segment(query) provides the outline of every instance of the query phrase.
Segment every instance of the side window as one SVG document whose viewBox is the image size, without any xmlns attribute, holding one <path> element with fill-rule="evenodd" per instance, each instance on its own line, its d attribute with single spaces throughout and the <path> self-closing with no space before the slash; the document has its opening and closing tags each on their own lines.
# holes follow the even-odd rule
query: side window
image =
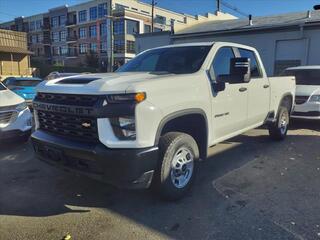
<svg viewBox="0 0 320 240">
<path fill-rule="evenodd" d="M 239 49 L 239 50 L 241 57 L 249 58 L 250 59 L 251 77 L 256 78 L 262 77 L 262 75 L 261 70 L 256 57 L 255 53 L 252 51 L 244 49 Z"/>
<path fill-rule="evenodd" d="M 211 75 L 216 81 L 222 76 L 230 75 L 230 60 L 235 57 L 233 50 L 231 47 L 221 47 L 216 54 L 211 67 L 210 72 Z"/>
</svg>

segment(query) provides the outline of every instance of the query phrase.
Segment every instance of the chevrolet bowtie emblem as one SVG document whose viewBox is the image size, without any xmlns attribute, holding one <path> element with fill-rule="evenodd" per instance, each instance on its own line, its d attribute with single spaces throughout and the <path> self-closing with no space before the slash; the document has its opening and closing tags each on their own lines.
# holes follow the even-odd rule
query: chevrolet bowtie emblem
<svg viewBox="0 0 320 240">
<path fill-rule="evenodd" d="M 82 126 L 86 128 L 92 127 L 91 126 L 91 124 L 89 123 L 82 123 Z"/>
</svg>

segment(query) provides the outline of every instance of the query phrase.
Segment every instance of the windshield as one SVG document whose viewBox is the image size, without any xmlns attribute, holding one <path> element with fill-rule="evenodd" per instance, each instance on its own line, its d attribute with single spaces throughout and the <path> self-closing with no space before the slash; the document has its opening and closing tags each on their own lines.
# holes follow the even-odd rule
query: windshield
<svg viewBox="0 0 320 240">
<path fill-rule="evenodd" d="M 117 72 L 165 72 L 179 74 L 184 74 L 193 73 L 198 71 L 202 65 L 207 55 L 211 48 L 211 46 L 191 46 L 186 47 L 173 47 L 156 49 L 150 50 L 138 56 L 117 70 Z"/>
<path fill-rule="evenodd" d="M 297 70 L 286 70 L 285 73 L 286 76 L 295 76 L 297 85 L 320 85 L 320 69 L 301 69 Z"/>
<path fill-rule="evenodd" d="M 42 81 L 38 80 L 11 80 L 8 83 L 8 85 L 17 86 L 34 87 L 36 86 Z"/>
<path fill-rule="evenodd" d="M 0 91 L 5 90 L 6 90 L 5 86 L 0 82 Z"/>
</svg>

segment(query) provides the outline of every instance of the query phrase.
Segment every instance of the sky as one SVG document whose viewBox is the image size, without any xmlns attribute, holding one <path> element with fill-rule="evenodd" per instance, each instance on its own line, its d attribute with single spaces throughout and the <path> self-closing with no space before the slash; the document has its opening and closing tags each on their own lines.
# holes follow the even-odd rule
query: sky
<svg viewBox="0 0 320 240">
<path fill-rule="evenodd" d="M 222 0 L 236 7 L 243 12 L 255 16 L 259 16 L 301 11 L 306 11 L 313 8 L 313 5 L 320 4 L 320 0 Z M 0 0 L 0 22 L 9 21 L 18 16 L 28 16 L 44 12 L 51 8 L 67 4 L 69 6 L 88 1 L 89 0 Z M 158 6 L 169 9 L 174 11 L 187 13 L 192 15 L 199 14 L 203 14 L 207 12 L 215 12 L 216 0 L 156 0 L 158 5 Z M 222 10 L 237 16 L 240 17 L 242 16 L 233 11 L 224 7 L 223 6 Z M 140 0 L 149 3 L 152 1 L 150 0 Z"/>
</svg>

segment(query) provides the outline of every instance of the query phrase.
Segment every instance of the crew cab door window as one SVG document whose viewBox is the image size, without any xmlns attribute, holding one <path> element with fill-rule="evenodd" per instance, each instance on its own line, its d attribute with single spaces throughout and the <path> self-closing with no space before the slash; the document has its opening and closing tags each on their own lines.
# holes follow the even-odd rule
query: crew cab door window
<svg viewBox="0 0 320 240">
<path fill-rule="evenodd" d="M 259 65 L 256 57 L 254 52 L 246 49 L 239 49 L 240 56 L 245 58 L 249 58 L 250 60 L 251 77 L 253 78 L 257 78 L 262 77 L 261 69 Z"/>
<path fill-rule="evenodd" d="M 235 57 L 234 49 L 231 47 L 221 47 L 216 53 L 211 66 L 209 70 L 211 81 L 222 81 L 226 83 L 225 89 L 216 93 L 213 89 L 212 96 L 212 109 L 213 117 L 212 115 L 213 123 L 213 133 L 214 143 L 224 140 L 238 133 L 244 129 L 247 118 L 247 91 L 244 90 L 247 84 L 231 77 L 230 66 L 231 59 Z"/>
</svg>

